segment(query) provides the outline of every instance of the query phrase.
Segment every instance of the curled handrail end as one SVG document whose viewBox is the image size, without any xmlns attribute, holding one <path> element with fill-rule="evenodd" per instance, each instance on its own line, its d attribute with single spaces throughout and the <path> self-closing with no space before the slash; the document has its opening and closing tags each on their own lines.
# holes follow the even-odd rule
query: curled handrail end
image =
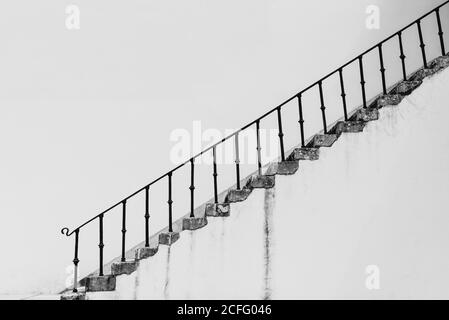
<svg viewBox="0 0 449 320">
<path fill-rule="evenodd" d="M 65 236 L 70 236 L 71 234 L 70 230 L 68 229 L 70 228 L 64 227 L 65 228 L 61 229 L 61 233 L 67 235 Z"/>
</svg>

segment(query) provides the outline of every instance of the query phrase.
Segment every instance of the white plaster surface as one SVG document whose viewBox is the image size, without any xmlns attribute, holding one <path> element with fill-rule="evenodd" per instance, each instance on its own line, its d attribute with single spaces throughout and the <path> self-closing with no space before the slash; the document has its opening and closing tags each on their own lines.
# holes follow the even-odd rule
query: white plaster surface
<svg viewBox="0 0 449 320">
<path fill-rule="evenodd" d="M 0 1 L 0 35 L 3 45 L 0 54 L 0 216 L 4 227 L 0 235 L 0 252 L 15 264 L 0 264 L 0 295 L 31 296 L 38 294 L 56 294 L 71 283 L 74 237 L 67 238 L 59 233 L 62 227 L 75 228 L 175 166 L 170 155 L 176 143 L 169 138 L 175 129 L 184 129 L 192 134 L 192 142 L 204 148 L 213 141 L 193 139 L 193 122 L 201 120 L 203 131 L 216 128 L 221 132 L 239 128 L 415 19 L 444 0 L 338 0 L 305 1 L 289 0 L 270 1 L 136 0 L 120 1 L 98 0 L 57 1 L 49 0 Z M 80 231 L 79 274 L 81 278 L 98 268 L 98 221 L 94 221 Z M 143 241 L 144 198 L 141 194 L 128 202 L 126 250 Z M 109 261 L 120 254 L 121 236 L 121 211 L 119 207 L 104 218 L 104 260 Z M 166 180 L 152 187 L 151 196 L 151 234 L 167 226 Z M 174 174 L 174 219 L 189 212 L 189 171 Z M 314 88 L 303 96 L 307 138 L 321 129 L 318 89 Z M 323 82 L 329 124 L 342 115 L 339 81 L 337 75 Z M 370 99 L 381 91 L 378 54 L 375 50 L 364 58 L 367 95 Z M 282 111 L 286 150 L 299 142 L 297 105 L 295 100 Z M 403 33 L 407 71 L 412 72 L 422 64 L 417 31 L 414 27 Z M 402 77 L 397 38 L 383 47 L 388 86 Z M 199 205 L 212 197 L 211 165 L 197 165 L 195 199 Z M 354 63 L 344 71 L 349 110 L 361 102 L 358 64 Z M 430 15 L 422 24 L 428 59 L 433 59 L 440 54 L 435 15 Z M 79 5 L 81 26 L 79 30 L 66 30 L 66 5 Z M 219 165 L 219 190 L 223 190 L 234 183 L 234 165 Z M 380 10 L 380 29 L 366 29 L 367 8 L 376 4 Z M 267 150 L 264 145 L 273 138 L 277 142 L 276 121 L 274 113 L 260 128 L 274 130 L 274 135 L 262 140 L 262 158 Z M 449 44 L 449 5 L 441 11 L 445 42 Z M 242 162 L 242 176 L 253 171 L 256 165 Z M 244 147 L 242 151 L 255 155 L 255 146 Z M 20 248 L 27 248 L 26 256 Z"/>
</svg>

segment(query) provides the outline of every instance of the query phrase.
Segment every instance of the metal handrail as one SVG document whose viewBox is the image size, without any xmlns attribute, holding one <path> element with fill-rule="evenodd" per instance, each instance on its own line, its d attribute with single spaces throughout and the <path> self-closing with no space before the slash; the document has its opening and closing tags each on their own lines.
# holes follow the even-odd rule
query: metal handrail
<svg viewBox="0 0 449 320">
<path fill-rule="evenodd" d="M 305 147 L 302 106 L 301 96 L 315 86 L 319 86 L 320 99 L 324 133 L 327 134 L 327 127 L 322 83 L 334 74 L 339 73 L 342 101 L 345 121 L 348 120 L 346 105 L 346 95 L 344 86 L 343 69 L 355 62 L 359 61 L 360 75 L 360 81 L 364 108 L 367 108 L 363 62 L 363 57 L 375 49 L 379 50 L 380 69 L 382 76 L 383 93 L 386 94 L 385 66 L 384 68 L 382 45 L 393 38 L 398 37 L 400 48 L 400 57 L 402 65 L 403 79 L 407 80 L 404 51 L 402 37 L 403 32 L 416 24 L 418 31 L 424 68 L 427 68 L 427 60 L 424 41 L 421 26 L 421 20 L 436 12 L 438 31 L 442 55 L 446 55 L 440 12 L 440 8 L 449 3 L 447 0 L 401 29 L 363 52 L 302 90 L 246 125 L 195 155 L 123 199 L 77 227 L 71 231 L 66 226 L 60 231 L 67 236 L 75 235 L 75 257 L 73 261 L 75 268 L 75 275 L 73 291 L 77 291 L 78 244 L 80 228 L 99 218 L 100 247 L 100 275 L 103 275 L 103 216 L 113 209 L 122 205 L 122 262 L 125 258 L 126 209 L 127 200 L 144 191 L 146 196 L 145 223 L 145 246 L 149 247 L 149 191 L 150 187 L 168 176 L 169 194 L 169 230 L 172 231 L 172 204 L 171 191 L 172 185 L 171 178 L 174 172 L 190 162 L 191 168 L 191 207 L 191 217 L 193 217 L 194 200 L 194 163 L 196 159 L 209 151 L 213 151 L 214 167 L 214 198 L 217 203 L 216 147 L 230 139 L 235 138 L 236 156 L 235 162 L 236 166 L 237 189 L 240 189 L 240 172 L 238 150 L 238 139 L 239 133 L 256 124 L 258 143 L 257 147 L 258 153 L 258 171 L 261 175 L 261 162 L 259 138 L 259 122 L 276 111 L 278 120 L 279 140 L 281 152 L 281 159 L 285 160 L 281 113 L 282 107 L 293 100 L 298 99 L 299 120 L 301 139 L 301 146 Z"/>
</svg>

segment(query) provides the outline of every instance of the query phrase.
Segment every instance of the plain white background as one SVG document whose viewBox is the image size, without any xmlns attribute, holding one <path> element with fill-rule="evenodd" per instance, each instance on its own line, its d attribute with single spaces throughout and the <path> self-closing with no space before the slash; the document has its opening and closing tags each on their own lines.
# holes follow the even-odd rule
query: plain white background
<svg viewBox="0 0 449 320">
<path fill-rule="evenodd" d="M 64 226 L 76 226 L 173 167 L 168 156 L 173 143 L 169 141 L 170 132 L 177 128 L 190 129 L 193 120 L 201 120 L 204 128 L 238 128 L 310 83 L 440 3 L 436 0 L 392 0 L 250 1 L 102 1 L 42 1 L 19 0 L 0 3 L 0 38 L 2 42 L 0 53 L 0 213 L 1 217 L 0 248 L 4 262 L 0 268 L 0 294 L 46 292 L 64 287 L 65 270 L 73 258 L 73 243 L 58 232 Z M 81 271 L 87 273 L 96 267 L 97 234 L 95 225 L 81 235 Z M 120 226 L 111 218 L 106 235 L 106 258 L 119 255 Z M 70 4 L 79 5 L 81 12 L 81 30 L 70 31 L 65 28 L 65 7 Z M 381 27 L 378 31 L 365 29 L 366 7 L 372 3 L 381 7 Z M 130 219 L 129 243 L 133 244 L 143 240 L 140 222 Z M 165 213 L 155 209 L 154 216 L 161 228 L 166 222 Z M 205 187 L 198 201 L 209 199 L 211 189 Z M 175 215 L 186 214 L 187 207 L 178 206 Z M 142 217 L 143 211 L 137 211 L 133 217 Z M 222 183 L 221 188 L 227 187 L 233 180 Z"/>
</svg>

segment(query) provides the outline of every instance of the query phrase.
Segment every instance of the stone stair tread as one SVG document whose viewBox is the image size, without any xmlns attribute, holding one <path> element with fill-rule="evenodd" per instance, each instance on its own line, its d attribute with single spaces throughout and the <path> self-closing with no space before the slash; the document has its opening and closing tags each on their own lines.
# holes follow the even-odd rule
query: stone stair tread
<svg viewBox="0 0 449 320">
<path fill-rule="evenodd" d="M 377 98 L 375 100 L 369 107 L 370 108 L 380 108 L 388 106 L 393 106 L 397 105 L 402 101 L 404 97 L 403 95 L 395 94 L 385 94 L 387 95 L 382 94 Z"/>
<path fill-rule="evenodd" d="M 249 188 L 245 187 L 239 190 L 235 189 L 229 190 L 228 193 L 225 198 L 225 202 L 227 203 L 231 203 L 240 202 L 246 200 L 251 193 L 253 191 Z"/>
<path fill-rule="evenodd" d="M 379 116 L 379 110 L 376 108 L 362 108 L 358 110 L 350 117 L 351 122 L 352 121 L 361 121 L 368 122 L 378 120 Z"/>
<path fill-rule="evenodd" d="M 135 250 L 135 258 L 136 260 L 140 260 L 148 258 L 154 255 L 158 252 L 159 248 L 159 245 L 155 247 L 145 247 L 139 248 Z"/>
<path fill-rule="evenodd" d="M 406 81 L 402 81 L 392 89 L 390 93 L 395 94 L 408 95 L 410 94 L 423 83 L 422 82 L 421 80 L 410 81 L 408 80 Z"/>
<path fill-rule="evenodd" d="M 335 124 L 335 125 L 329 132 L 333 134 L 335 134 L 339 135 L 343 133 L 355 133 L 362 132 L 365 126 L 366 126 L 366 122 L 364 121 L 340 121 Z"/>
<path fill-rule="evenodd" d="M 295 148 L 292 153 L 291 153 L 287 159 L 298 160 L 308 160 L 312 161 L 320 159 L 319 158 L 319 148 L 306 147 L 303 147 L 299 148 Z"/>
<path fill-rule="evenodd" d="M 100 276 L 96 275 L 98 276 L 91 276 L 86 279 L 86 292 L 112 291 L 115 290 L 116 284 L 116 277 L 113 275 L 106 275 Z"/>
<path fill-rule="evenodd" d="M 215 217 L 225 217 L 230 215 L 230 208 L 229 203 L 208 203 L 207 205 L 206 203 L 205 214 L 206 216 Z"/>
<path fill-rule="evenodd" d="M 257 189 L 268 189 L 274 187 L 275 183 L 275 176 L 265 175 L 254 175 L 248 180 L 247 185 L 248 188 Z"/>
<path fill-rule="evenodd" d="M 331 147 L 338 139 L 338 135 L 334 134 L 316 134 L 312 139 L 307 145 L 307 147 L 317 148 L 322 147 Z"/>
<path fill-rule="evenodd" d="M 297 171 L 299 167 L 299 161 L 295 160 L 285 160 L 287 161 L 283 161 L 270 164 L 270 165 L 265 173 L 265 175 L 269 176 L 280 175 L 291 175 L 297 172 Z"/>
<path fill-rule="evenodd" d="M 191 231 L 199 229 L 206 226 L 208 222 L 206 216 L 202 217 L 192 217 L 184 218 L 183 221 L 183 230 L 189 230 Z"/>
<path fill-rule="evenodd" d="M 163 232 L 159 234 L 159 244 L 163 245 L 167 245 L 170 246 L 176 242 L 180 237 L 180 233 L 178 232 Z"/>
</svg>

